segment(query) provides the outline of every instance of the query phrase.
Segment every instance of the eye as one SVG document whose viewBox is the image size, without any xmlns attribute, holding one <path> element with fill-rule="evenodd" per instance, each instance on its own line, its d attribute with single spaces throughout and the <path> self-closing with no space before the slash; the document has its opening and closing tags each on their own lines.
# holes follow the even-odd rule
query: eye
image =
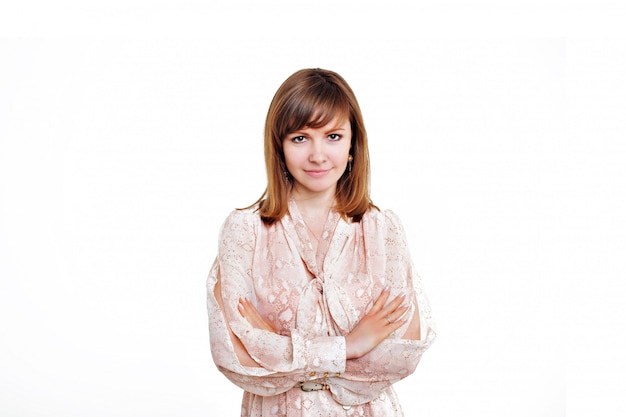
<svg viewBox="0 0 626 417">
<path fill-rule="evenodd" d="M 302 136 L 291 137 L 291 141 L 295 143 L 304 143 L 302 142 L 306 141 L 306 137 Z"/>
<path fill-rule="evenodd" d="M 333 134 L 328 135 L 329 140 L 333 141 L 337 141 L 341 139 L 342 137 L 342 135 L 333 133 Z"/>
</svg>

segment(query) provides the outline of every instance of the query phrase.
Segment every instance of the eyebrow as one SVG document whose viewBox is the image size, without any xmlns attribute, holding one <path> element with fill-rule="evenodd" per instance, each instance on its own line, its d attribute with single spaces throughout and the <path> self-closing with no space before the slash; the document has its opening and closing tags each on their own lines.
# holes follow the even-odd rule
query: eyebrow
<svg viewBox="0 0 626 417">
<path fill-rule="evenodd" d="M 336 126 L 336 127 L 330 129 L 324 132 L 327 134 L 336 131 L 343 131 L 347 130 L 345 128 L 340 126 Z M 294 135 L 306 133 L 304 131 L 308 128 L 302 128 L 304 129 L 299 129 L 295 131 L 288 134 L 289 135 Z"/>
<path fill-rule="evenodd" d="M 343 123 L 341 123 L 334 126 L 334 127 L 330 129 L 325 131 L 325 135 L 336 131 L 344 131 L 347 129 L 343 127 Z M 303 134 L 305 130 L 311 128 L 306 126 L 300 129 L 299 129 L 287 134 L 289 136 L 295 135 L 299 135 Z M 317 128 L 313 128 L 311 129 L 315 129 Z"/>
<path fill-rule="evenodd" d="M 337 126 L 325 132 L 326 134 L 331 133 L 335 131 L 342 131 L 346 130 L 345 128 L 340 125 Z"/>
</svg>

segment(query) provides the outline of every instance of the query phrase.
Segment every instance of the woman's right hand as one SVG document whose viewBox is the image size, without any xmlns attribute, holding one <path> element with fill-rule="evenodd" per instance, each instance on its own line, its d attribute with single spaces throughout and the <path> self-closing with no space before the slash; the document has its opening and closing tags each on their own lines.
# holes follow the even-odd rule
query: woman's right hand
<svg viewBox="0 0 626 417">
<path fill-rule="evenodd" d="M 410 307 L 402 305 L 405 295 L 397 296 L 385 306 L 390 294 L 390 289 L 386 288 L 381 293 L 374 303 L 372 307 L 349 334 L 346 337 L 346 359 L 353 359 L 362 357 L 373 349 L 392 333 L 408 321 L 403 317 Z"/>
<path fill-rule="evenodd" d="M 238 310 L 241 315 L 255 328 L 272 332 L 277 334 L 277 331 L 273 324 L 267 320 L 263 317 L 261 315 L 252 303 L 246 297 L 242 297 L 239 301 Z"/>
</svg>

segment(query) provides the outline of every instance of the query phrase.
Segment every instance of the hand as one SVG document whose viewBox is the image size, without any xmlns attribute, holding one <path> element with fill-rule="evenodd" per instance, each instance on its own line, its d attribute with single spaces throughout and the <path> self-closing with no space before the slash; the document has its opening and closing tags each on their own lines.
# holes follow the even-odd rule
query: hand
<svg viewBox="0 0 626 417">
<path fill-rule="evenodd" d="M 272 332 L 277 333 L 275 328 L 272 323 L 263 318 L 255 307 L 246 297 L 240 298 L 238 308 L 239 313 L 255 328 Z"/>
<path fill-rule="evenodd" d="M 355 327 L 346 337 L 346 359 L 350 359 L 359 358 L 366 354 L 373 349 L 392 333 L 408 321 L 402 317 L 410 309 L 402 304 L 406 296 L 397 296 L 385 306 L 390 294 L 389 288 L 384 289 L 371 308 Z"/>
</svg>

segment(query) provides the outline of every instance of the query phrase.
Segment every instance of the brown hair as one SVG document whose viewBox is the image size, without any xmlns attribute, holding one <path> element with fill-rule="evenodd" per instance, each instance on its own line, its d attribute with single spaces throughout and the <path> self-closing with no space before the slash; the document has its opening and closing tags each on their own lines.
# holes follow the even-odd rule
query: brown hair
<svg viewBox="0 0 626 417">
<path fill-rule="evenodd" d="M 261 198 L 250 207 L 258 206 L 258 211 L 265 224 L 272 224 L 280 219 L 286 214 L 291 183 L 287 173 L 283 149 L 283 139 L 290 133 L 306 127 L 316 128 L 324 126 L 336 116 L 342 114 L 349 118 L 352 132 L 350 153 L 353 157 L 351 169 L 344 172 L 337 184 L 335 210 L 346 218 L 350 218 L 354 221 L 360 221 L 364 213 L 371 208 L 375 208 L 369 194 L 370 166 L 366 132 L 360 108 L 352 90 L 344 79 L 337 73 L 317 68 L 299 70 L 284 81 L 275 94 L 269 108 L 265 123 L 264 150 L 268 185 Z"/>
</svg>

